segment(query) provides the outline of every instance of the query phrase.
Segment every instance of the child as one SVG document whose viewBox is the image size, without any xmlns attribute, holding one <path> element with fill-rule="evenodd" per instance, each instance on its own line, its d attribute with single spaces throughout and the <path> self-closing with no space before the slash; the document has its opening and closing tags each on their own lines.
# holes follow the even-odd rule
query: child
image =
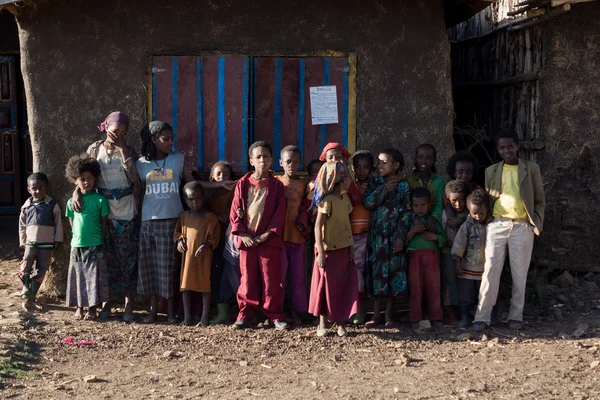
<svg viewBox="0 0 600 400">
<path fill-rule="evenodd" d="M 108 199 L 94 191 L 96 179 L 101 173 L 100 165 L 96 160 L 85 155 L 70 157 L 66 167 L 66 177 L 79 187 L 85 206 L 81 212 L 74 212 L 72 207 L 73 199 L 69 199 L 67 203 L 66 215 L 69 219 L 72 230 L 71 250 L 67 286 L 66 302 L 69 307 L 76 306 L 75 319 L 93 320 L 97 319 L 97 307 L 103 303 L 109 300 L 108 283 L 108 274 L 105 256 L 104 239 L 109 211 Z M 83 316 L 83 307 L 88 307 L 88 312 Z"/>
<path fill-rule="evenodd" d="M 410 190 L 407 182 L 398 178 L 405 163 L 402 155 L 397 149 L 386 149 L 378 155 L 378 176 L 371 179 L 369 186 L 363 197 L 364 206 L 372 212 L 368 237 L 367 278 L 367 287 L 370 293 L 375 297 L 373 318 L 365 326 L 372 327 L 381 322 L 381 308 L 384 297 L 386 302 L 385 311 L 385 323 L 387 327 L 393 326 L 392 309 L 395 297 L 406 290 L 407 282 L 406 276 L 407 264 L 404 247 L 407 236 L 407 229 L 403 219 L 406 213 L 410 212 Z"/>
<path fill-rule="evenodd" d="M 109 294 L 123 294 L 125 301 L 125 309 L 122 317 L 125 322 L 133 322 L 133 298 L 137 281 L 137 265 L 139 230 L 139 222 L 136 198 L 135 189 L 139 187 L 139 179 L 135 164 L 139 157 L 136 151 L 126 143 L 126 137 L 129 126 L 129 118 L 119 111 L 109 114 L 97 128 L 104 133 L 105 137 L 91 144 L 85 152 L 91 157 L 97 160 L 100 165 L 101 173 L 96 184 L 98 193 L 107 198 L 110 209 L 105 240 L 105 247 L 108 270 Z M 77 188 L 73 194 L 73 209 L 79 213 L 83 207 L 81 199 L 81 194 Z M 107 301 L 98 315 L 102 318 L 108 318 L 111 313 L 111 302 Z"/>
<path fill-rule="evenodd" d="M 545 207 L 545 195 L 539 166 L 532 162 L 523 160 L 518 158 L 519 140 L 517 133 L 512 129 L 504 128 L 496 137 L 496 147 L 503 161 L 487 168 L 485 174 L 485 188 L 490 197 L 491 209 L 494 219 L 487 227 L 486 249 L 485 253 L 486 259 L 479 297 L 479 302 L 473 330 L 477 332 L 483 331 L 489 323 L 492 309 L 496 302 L 501 275 L 508 250 L 512 280 L 512 295 L 508 323 L 510 329 L 521 329 L 525 296 L 526 280 L 532 253 L 535 235 L 540 235 L 542 231 Z"/>
<path fill-rule="evenodd" d="M 445 323 L 454 324 L 457 322 L 457 308 L 459 301 L 459 296 L 455 265 L 451 253 L 454 238 L 460 226 L 455 227 L 451 227 L 448 222 L 450 218 L 446 209 L 443 210 L 442 227 L 445 231 L 447 240 L 445 245 L 441 251 L 441 289 L 442 303 Z M 468 213 L 466 206 L 466 198 L 469 193 L 469 189 L 466 181 L 452 180 L 446 184 L 445 191 L 445 196 L 448 200 L 454 217 L 461 220 L 466 220 Z"/>
<path fill-rule="evenodd" d="M 20 247 L 24 248 L 24 254 L 18 275 L 24 285 L 21 295 L 24 300 L 22 306 L 27 312 L 39 308 L 36 304 L 36 295 L 50 266 L 53 249 L 59 247 L 63 240 L 63 231 L 60 208 L 55 200 L 48 195 L 49 180 L 45 174 L 39 172 L 31 175 L 27 178 L 27 190 L 31 196 L 26 201 L 21 208 L 19 220 L 19 235 Z"/>
<path fill-rule="evenodd" d="M 208 316 L 210 308 L 210 301 L 211 287 L 210 280 L 213 250 L 218 245 L 220 234 L 219 220 L 216 215 L 202 209 L 203 204 L 204 190 L 199 181 L 187 182 L 183 189 L 185 199 L 190 211 L 184 211 L 179 217 L 173 238 L 178 251 L 183 254 L 181 268 L 181 278 L 180 282 L 184 309 L 184 319 L 181 325 L 191 326 L 191 302 L 192 292 L 202 292 L 202 307 L 201 326 L 208 327 Z"/>
<path fill-rule="evenodd" d="M 352 261 L 353 253 L 353 243 L 349 215 L 353 208 L 346 192 L 352 181 L 347 166 L 343 163 L 334 161 L 323 164 L 316 181 L 315 195 L 311 207 L 318 207 L 318 213 L 315 228 L 315 263 L 313 270 L 309 308 L 309 313 L 320 317 L 317 336 L 325 336 L 327 332 L 326 325 L 327 321 L 343 323 L 358 311 L 357 303 L 358 298 L 357 281 L 357 275 Z M 348 334 L 341 323 L 337 331 L 338 336 L 342 337 Z"/>
<path fill-rule="evenodd" d="M 479 166 L 477 159 L 470 153 L 466 151 L 458 151 L 449 159 L 447 166 L 447 172 L 451 179 L 465 182 L 468 186 L 468 191 L 469 193 L 477 189 L 481 189 L 473 180 L 473 179 L 477 173 Z M 458 219 L 446 196 L 444 196 L 444 209 L 446 212 L 447 222 L 450 227 L 458 229 L 464 223 L 466 216 Z"/>
<path fill-rule="evenodd" d="M 142 156 L 136 163 L 140 180 L 146 185 L 142 206 L 142 220 L 140 236 L 138 293 L 142 295 L 150 295 L 150 312 L 144 319 L 145 324 L 155 322 L 158 311 L 158 297 L 165 297 L 168 302 L 168 323 L 175 323 L 175 304 L 173 296 L 175 291 L 177 266 L 178 262 L 176 248 L 173 244 L 173 237 L 178 218 L 183 211 L 179 190 L 182 180 L 193 181 L 190 171 L 184 171 L 184 154 L 171 152 L 173 141 L 173 130 L 170 125 L 161 121 L 153 121 L 143 128 L 140 134 L 142 141 Z"/>
<path fill-rule="evenodd" d="M 321 167 L 324 163 L 323 161 L 316 159 L 309 162 L 306 168 L 307 173 L 311 182 L 314 182 L 316 178 Z"/>
<path fill-rule="evenodd" d="M 223 324 L 228 322 L 229 316 L 229 307 L 232 300 L 239 287 L 239 267 L 237 264 L 237 256 L 238 252 L 235 243 L 231 238 L 229 231 L 229 215 L 233 198 L 233 191 L 220 188 L 213 191 L 207 201 L 208 210 L 218 216 L 220 223 L 220 239 L 218 247 L 213 252 L 213 260 L 211 273 L 212 291 L 218 293 L 217 313 L 217 317 L 209 323 L 213 324 Z M 209 179 L 212 182 L 220 182 L 234 180 L 234 172 L 232 166 L 226 161 L 219 161 L 212 166 Z M 236 255 L 236 260 L 235 264 L 231 264 L 227 259 L 231 259 L 234 252 Z"/>
<path fill-rule="evenodd" d="M 455 237 L 451 252 L 452 257 L 455 263 L 455 268 L 458 279 L 459 300 L 461 312 L 461 318 L 459 326 L 463 328 L 470 324 L 470 310 L 473 305 L 477 305 L 482 276 L 484 269 L 485 257 L 486 227 L 491 218 L 488 218 L 488 199 L 486 194 L 481 188 L 471 193 L 466 200 L 469 213 L 466 221 L 459 229 Z"/>
<path fill-rule="evenodd" d="M 437 174 L 435 163 L 437 159 L 437 152 L 434 146 L 426 143 L 417 147 L 415 154 L 414 168 L 412 173 L 407 176 L 407 180 L 412 191 L 418 187 L 422 187 L 428 189 L 431 194 L 431 204 L 430 213 L 440 224 L 442 219 L 443 201 L 443 197 L 445 185 L 445 181 L 443 177 Z"/>
<path fill-rule="evenodd" d="M 239 312 L 236 322 L 232 325 L 234 329 L 245 329 L 259 310 L 274 323 L 277 330 L 287 329 L 283 307 L 283 299 L 281 287 L 281 250 L 283 246 L 282 238 L 286 212 L 285 188 L 281 182 L 273 176 L 270 170 L 273 160 L 271 146 L 265 142 L 259 141 L 252 144 L 249 149 L 249 160 L 255 171 L 248 173 L 237 182 L 230 214 L 231 234 L 238 236 L 240 241 L 240 261 L 241 281 L 237 295 Z"/>
<path fill-rule="evenodd" d="M 359 299 L 358 307 L 359 311 L 354 317 L 352 321 L 355 325 L 361 325 L 364 323 L 365 313 L 364 296 L 365 298 L 365 285 L 364 272 L 367 250 L 367 240 L 369 229 L 370 212 L 364 206 L 362 202 L 354 206 L 350 216 L 353 238 L 353 256 L 355 265 L 357 270 Z M 372 154 L 365 150 L 359 150 L 352 156 L 352 166 L 355 176 L 355 182 L 362 197 L 365 193 L 374 169 L 374 159 Z"/>
<path fill-rule="evenodd" d="M 442 317 L 440 289 L 440 275 L 438 257 L 438 249 L 444 246 L 446 238 L 440 222 L 429 212 L 432 194 L 426 188 L 418 187 L 411 192 L 411 203 L 413 214 L 409 216 L 407 224 L 409 229 L 407 239 L 409 243 L 407 248 L 409 256 L 409 320 L 416 331 L 422 318 L 422 300 L 425 296 L 430 319 L 434 327 L 442 327 Z"/>
<path fill-rule="evenodd" d="M 308 224 L 308 206 L 305 201 L 308 182 L 297 175 L 301 162 L 301 152 L 297 146 L 290 145 L 283 148 L 280 153 L 280 165 L 285 173 L 277 177 L 285 187 L 287 207 L 283 236 L 281 284 L 285 296 L 286 280 L 289 272 L 289 279 L 291 315 L 294 326 L 302 323 L 298 314 L 307 312 L 308 303 L 306 287 L 305 240 Z"/>
</svg>

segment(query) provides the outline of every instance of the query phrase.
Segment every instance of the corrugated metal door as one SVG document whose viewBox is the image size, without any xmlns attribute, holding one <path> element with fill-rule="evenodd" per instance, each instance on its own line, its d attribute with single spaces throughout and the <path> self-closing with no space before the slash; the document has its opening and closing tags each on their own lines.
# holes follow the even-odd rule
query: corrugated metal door
<svg viewBox="0 0 600 400">
<path fill-rule="evenodd" d="M 157 56 L 153 58 L 151 100 L 149 104 L 152 118 L 172 122 L 177 137 L 175 143 L 177 150 L 186 153 L 188 168 L 206 173 L 216 161 L 227 159 L 238 173 L 248 171 L 247 147 L 255 140 L 264 140 L 274 146 L 274 169 L 279 170 L 279 151 L 287 144 L 297 144 L 302 151 L 304 165 L 319 155 L 322 148 L 329 141 L 342 142 L 353 151 L 354 145 L 352 105 L 350 99 L 353 88 L 351 80 L 349 59 L 341 57 L 319 57 L 297 58 L 230 56 Z M 311 125 L 309 87 L 335 85 L 337 92 L 339 124 Z"/>
</svg>

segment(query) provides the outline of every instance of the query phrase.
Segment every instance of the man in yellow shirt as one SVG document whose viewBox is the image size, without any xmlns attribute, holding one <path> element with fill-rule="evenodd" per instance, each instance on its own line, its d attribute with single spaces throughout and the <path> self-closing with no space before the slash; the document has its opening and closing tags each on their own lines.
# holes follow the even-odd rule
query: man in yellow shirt
<svg viewBox="0 0 600 400">
<path fill-rule="evenodd" d="M 485 254 L 486 258 L 480 291 L 477 312 L 473 326 L 473 331 L 484 331 L 489 324 L 492 310 L 496 302 L 502 270 L 508 251 L 512 278 L 512 290 L 511 305 L 508 317 L 509 329 L 521 329 L 525 296 L 526 280 L 531 258 L 535 235 L 540 235 L 543 228 L 545 201 L 544 191 L 539 167 L 536 163 L 518 159 L 519 139 L 517 133 L 511 129 L 502 129 L 496 137 L 496 147 L 503 161 L 487 168 L 485 174 L 485 186 L 489 196 L 494 219 L 487 227 Z"/>
</svg>

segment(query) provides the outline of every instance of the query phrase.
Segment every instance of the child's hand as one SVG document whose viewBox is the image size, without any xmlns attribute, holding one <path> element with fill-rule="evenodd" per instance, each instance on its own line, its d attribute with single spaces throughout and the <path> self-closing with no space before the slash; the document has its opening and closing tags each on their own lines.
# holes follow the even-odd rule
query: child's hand
<svg viewBox="0 0 600 400">
<path fill-rule="evenodd" d="M 209 246 L 205 243 L 200 246 L 199 247 L 196 251 L 194 255 L 196 256 L 194 257 L 203 257 L 203 256 L 206 251 L 208 247 Z"/>
<path fill-rule="evenodd" d="M 353 246 L 349 246 L 351 247 L 348 247 L 349 253 L 349 260 L 352 262 L 354 262 L 354 255 Z"/>
<path fill-rule="evenodd" d="M 177 249 L 180 253 L 184 253 L 187 251 L 187 247 L 185 238 L 180 238 L 177 243 Z"/>
<path fill-rule="evenodd" d="M 73 192 L 71 208 L 76 212 L 81 212 L 83 209 L 83 197 L 79 188 L 76 188 L 74 192 Z"/>
<path fill-rule="evenodd" d="M 456 274 L 459 276 L 463 275 L 462 274 L 462 267 L 461 262 L 460 260 L 456 260 L 455 262 Z"/>
<path fill-rule="evenodd" d="M 241 237 L 243 245 L 247 248 L 250 248 L 256 246 L 257 244 L 254 237 L 253 237 L 248 234 L 240 234 L 242 235 L 238 235 Z"/>
<path fill-rule="evenodd" d="M 297 226 L 296 226 L 298 230 L 302 233 L 304 233 L 304 232 L 306 228 L 305 226 L 301 224 L 297 224 Z"/>
<path fill-rule="evenodd" d="M 228 225 L 230 220 L 228 215 L 223 215 L 219 217 L 219 219 L 220 223 L 224 225 Z"/>
<path fill-rule="evenodd" d="M 272 232 L 273 231 L 268 230 L 262 234 L 254 238 L 257 245 L 265 242 L 268 238 Z"/>
<path fill-rule="evenodd" d="M 319 268 L 324 268 L 326 259 L 325 254 L 326 253 L 318 251 L 316 261 Z"/>
<path fill-rule="evenodd" d="M 240 208 L 239 207 L 236 211 L 236 216 L 237 214 L 238 218 L 242 219 L 244 216 L 244 211 Z"/>
<path fill-rule="evenodd" d="M 433 241 L 437 241 L 438 239 L 438 235 L 432 232 L 424 232 L 422 233 L 422 237 L 424 240 Z"/>
<path fill-rule="evenodd" d="M 401 239 L 397 239 L 394 246 L 393 251 L 394 253 L 398 253 L 402 251 L 404 248 L 404 241 Z"/>
<path fill-rule="evenodd" d="M 237 181 L 223 181 L 222 183 L 222 187 L 229 191 L 234 190 L 236 182 Z"/>
</svg>

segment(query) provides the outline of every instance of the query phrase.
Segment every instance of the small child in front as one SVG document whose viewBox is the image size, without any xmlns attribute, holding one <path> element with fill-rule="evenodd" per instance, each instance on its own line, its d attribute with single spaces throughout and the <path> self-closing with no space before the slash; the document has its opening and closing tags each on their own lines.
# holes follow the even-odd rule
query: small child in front
<svg viewBox="0 0 600 400">
<path fill-rule="evenodd" d="M 443 315 L 441 307 L 440 284 L 440 274 L 438 258 L 438 250 L 444 246 L 446 237 L 441 225 L 430 213 L 431 195 L 427 188 L 417 187 L 411 193 L 411 204 L 413 215 L 409 216 L 407 223 L 409 231 L 407 237 L 409 242 L 407 248 L 409 256 L 409 320 L 416 331 L 419 327 L 419 323 L 422 319 L 422 301 L 424 296 L 427 303 L 427 309 L 429 313 L 429 319 L 434 327 L 441 327 Z"/>
<path fill-rule="evenodd" d="M 447 238 L 445 246 L 441 249 L 441 289 L 442 303 L 444 315 L 444 322 L 450 324 L 456 324 L 458 311 L 459 296 L 455 265 L 451 253 L 454 238 L 459 229 L 460 225 L 453 227 L 448 223 L 449 219 L 454 218 L 466 220 L 468 213 L 466 206 L 466 198 L 469 193 L 469 188 L 466 182 L 458 180 L 452 180 L 446 184 L 445 191 L 445 196 L 448 200 L 452 215 L 444 208 L 442 219 L 442 227 L 444 230 Z"/>
<path fill-rule="evenodd" d="M 188 326 L 192 324 L 191 318 L 192 302 L 192 292 L 202 292 L 202 314 L 200 324 L 204 327 L 208 326 L 208 316 L 210 308 L 211 283 L 210 281 L 213 250 L 217 247 L 220 235 L 219 219 L 216 215 L 203 209 L 204 189 L 199 181 L 187 182 L 183 189 L 185 201 L 189 208 L 179 216 L 175 229 L 173 238 L 178 251 L 182 254 L 180 288 L 182 296 L 184 311 L 184 319 L 181 325 Z"/>
<path fill-rule="evenodd" d="M 259 310 L 274 323 L 277 330 L 287 329 L 283 307 L 283 292 L 281 288 L 281 250 L 283 246 L 282 238 L 286 214 L 285 186 L 270 172 L 273 160 L 272 147 L 262 140 L 252 144 L 249 149 L 249 161 L 254 170 L 243 176 L 236 184 L 230 215 L 231 232 L 240 239 L 240 263 L 241 281 L 237 295 L 239 312 L 236 322 L 232 325 L 234 329 L 245 329 Z"/>
<path fill-rule="evenodd" d="M 542 233 L 545 207 L 545 194 L 540 169 L 536 163 L 518 158 L 519 142 L 518 134 L 512 129 L 504 128 L 496 137 L 496 147 L 503 161 L 487 168 L 485 172 L 485 186 L 490 198 L 491 209 L 494 219 L 488 226 L 485 253 L 486 259 L 479 297 L 479 302 L 473 330 L 478 332 L 486 330 L 486 325 L 490 323 L 492 310 L 496 302 L 503 267 L 508 253 L 510 263 L 512 282 L 512 290 L 511 305 L 508 317 L 509 329 L 521 329 L 525 299 L 526 281 L 531 259 L 535 236 Z"/>
<path fill-rule="evenodd" d="M 488 213 L 488 207 L 489 201 L 486 194 L 481 188 L 473 192 L 468 196 L 466 201 L 469 214 L 465 222 L 459 229 L 455 236 L 451 252 L 458 278 L 459 301 L 461 313 L 460 327 L 467 327 L 470 323 L 470 313 L 472 305 L 477 305 L 482 276 L 484 269 L 485 260 L 486 228 L 491 219 Z"/>
<path fill-rule="evenodd" d="M 286 281 L 289 280 L 291 317 L 295 326 L 302 323 L 298 313 L 306 313 L 308 305 L 306 282 L 306 241 L 305 236 L 308 226 L 308 206 L 306 202 L 307 181 L 297 174 L 301 163 L 301 153 L 299 147 L 290 144 L 280 151 L 280 165 L 285 173 L 277 177 L 285 187 L 287 204 L 286 217 L 283 234 L 282 265 L 281 278 L 282 288 L 285 298 Z"/>
<path fill-rule="evenodd" d="M 39 308 L 36 304 L 36 295 L 50 266 L 53 249 L 58 247 L 63 242 L 63 231 L 60 208 L 54 198 L 48 196 L 49 180 L 45 174 L 38 172 L 27 177 L 27 190 L 31 196 L 26 201 L 21 208 L 19 220 L 19 235 L 20 247 L 24 248 L 24 254 L 18 275 L 24 285 L 21 295 L 24 300 L 22 306 L 27 312 Z"/>
<path fill-rule="evenodd" d="M 104 302 L 109 301 L 108 280 L 108 273 L 105 256 L 104 243 L 104 238 L 109 211 L 109 205 L 106 198 L 94 191 L 96 179 L 100 174 L 101 170 L 98 161 L 85 155 L 70 157 L 66 167 L 66 177 L 79 187 L 85 206 L 80 212 L 74 212 L 72 207 L 73 199 L 68 199 L 66 213 L 72 228 L 72 233 L 70 262 L 68 274 L 66 301 L 69 307 L 76 306 L 75 319 L 93 320 L 97 319 L 97 307 Z M 84 317 L 83 312 L 83 307 L 88 307 L 88 311 Z"/>
<path fill-rule="evenodd" d="M 315 263 L 313 270 L 309 308 L 309 313 L 320 317 L 316 335 L 320 337 L 327 334 L 326 321 L 340 323 L 337 332 L 338 336 L 344 337 L 347 333 L 342 323 L 357 312 L 358 289 L 356 269 L 352 261 L 353 253 L 353 242 L 349 216 L 352 206 L 346 192 L 352 182 L 347 166 L 343 163 L 334 161 L 323 165 L 316 180 L 315 193 L 311 208 L 317 207 L 318 213 L 315 228 Z"/>
</svg>

